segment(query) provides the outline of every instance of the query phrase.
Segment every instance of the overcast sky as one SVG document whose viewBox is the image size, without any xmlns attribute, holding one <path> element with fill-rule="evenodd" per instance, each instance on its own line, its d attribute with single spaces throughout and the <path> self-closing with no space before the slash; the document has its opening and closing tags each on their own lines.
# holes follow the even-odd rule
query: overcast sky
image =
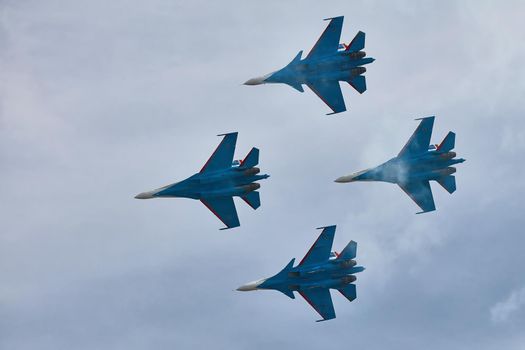
<svg viewBox="0 0 525 350">
<path fill-rule="evenodd" d="M 1 350 L 266 348 L 439 349 L 525 349 L 524 207 L 525 96 L 525 32 L 523 28 L 524 2 L 444 1 L 287 1 L 59 1 L 1 0 L 0 5 L 0 342 Z M 331 110 L 309 90 L 302 94 L 284 85 L 245 87 L 241 82 L 284 66 L 301 50 L 309 51 L 326 25 L 322 18 L 345 15 L 342 38 L 347 44 L 359 29 L 366 32 L 366 52 L 377 60 L 366 68 L 368 90 L 361 96 L 347 84 L 341 84 L 348 111 L 334 116 L 324 116 Z M 293 257 L 301 259 L 319 233 L 314 227 L 337 224 L 334 248 L 339 251 L 351 239 L 358 241 L 358 262 L 368 268 L 357 279 L 358 300 L 350 303 L 338 293 L 332 293 L 338 319 L 317 324 L 318 314 L 299 297 L 294 301 L 275 291 L 244 293 L 234 291 L 240 284 L 276 273 Z M 256 211 L 236 199 L 241 228 L 219 232 L 222 223 L 199 202 L 187 199 L 135 200 L 133 195 L 188 177 L 200 169 L 221 139 L 215 135 L 238 130 L 236 158 L 243 158 L 253 145 L 261 149 L 260 168 L 272 177 L 261 182 L 261 207 Z M 418 124 L 413 119 L 436 114 L 432 141 L 438 144 L 450 129 L 457 133 L 456 152 L 468 161 L 457 166 L 457 191 L 451 196 L 436 183 L 432 184 L 437 211 L 417 216 L 418 207 L 395 185 L 380 183 L 336 184 L 333 179 L 380 163 L 397 154 Z"/>
</svg>

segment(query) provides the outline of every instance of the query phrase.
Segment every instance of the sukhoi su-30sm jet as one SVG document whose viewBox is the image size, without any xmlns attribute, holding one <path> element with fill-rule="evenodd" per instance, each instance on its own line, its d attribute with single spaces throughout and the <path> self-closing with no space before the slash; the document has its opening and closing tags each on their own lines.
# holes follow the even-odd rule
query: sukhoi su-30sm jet
<svg viewBox="0 0 525 350">
<path fill-rule="evenodd" d="M 256 181 L 268 178 L 269 174 L 259 175 L 260 169 L 256 167 L 259 161 L 259 152 L 258 148 L 252 148 L 244 160 L 240 161 L 233 161 L 238 132 L 219 135 L 225 137 L 200 171 L 185 180 L 150 191 L 138 194 L 135 198 L 142 199 L 173 197 L 181 197 L 198 199 L 224 223 L 227 228 L 239 227 L 240 224 L 233 199 L 233 195 L 240 197 L 255 210 L 260 206 L 259 192 L 255 191 L 261 187 Z"/>
<path fill-rule="evenodd" d="M 367 71 L 364 65 L 371 63 L 374 59 L 366 56 L 363 50 L 365 45 L 365 33 L 359 31 L 349 45 L 340 44 L 340 39 L 344 16 L 327 19 L 330 23 L 308 55 L 304 59 L 300 59 L 304 51 L 300 51 L 288 65 L 278 71 L 259 77 L 250 79 L 243 84 L 248 85 L 255 85 L 275 83 L 284 83 L 299 91 L 304 92 L 302 85 L 305 84 L 333 110 L 332 114 L 343 112 L 346 108 L 339 81 L 347 82 L 361 94 L 367 89 L 365 77 L 361 75 Z"/>
<path fill-rule="evenodd" d="M 266 290 L 277 290 L 291 298 L 295 298 L 294 291 L 299 293 L 322 317 L 322 321 L 332 319 L 336 317 L 331 297 L 330 289 L 336 289 L 351 302 L 357 298 L 354 274 L 361 272 L 366 268 L 356 265 L 357 242 L 352 241 L 339 253 L 331 251 L 336 229 L 335 225 L 322 228 L 324 230 L 298 265 L 294 267 L 295 259 L 292 259 L 282 271 L 272 277 L 259 280 L 245 284 L 236 290 L 241 291 Z"/>
<path fill-rule="evenodd" d="M 436 210 L 429 181 L 433 180 L 437 182 L 451 194 L 456 190 L 456 182 L 453 174 L 457 171 L 452 165 L 464 162 L 464 158 L 455 158 L 457 153 L 452 151 L 455 146 L 455 133 L 449 132 L 440 145 L 429 145 L 435 116 L 418 119 L 422 121 L 406 144 L 396 157 L 374 168 L 364 170 L 350 175 L 340 177 L 334 182 L 343 183 L 361 181 L 380 181 L 398 184 L 401 189 L 422 209 L 422 213 Z"/>
</svg>

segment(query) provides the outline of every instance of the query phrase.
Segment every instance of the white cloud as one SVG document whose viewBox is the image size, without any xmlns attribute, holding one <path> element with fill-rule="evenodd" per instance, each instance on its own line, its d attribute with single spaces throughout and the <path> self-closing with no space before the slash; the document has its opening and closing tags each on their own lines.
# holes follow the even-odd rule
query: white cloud
<svg viewBox="0 0 525 350">
<path fill-rule="evenodd" d="M 525 287 L 521 288 L 513 291 L 506 299 L 501 301 L 497 303 L 490 309 L 491 319 L 492 321 L 497 323 L 506 322 L 510 319 L 510 317 L 521 309 L 525 306 Z"/>
</svg>

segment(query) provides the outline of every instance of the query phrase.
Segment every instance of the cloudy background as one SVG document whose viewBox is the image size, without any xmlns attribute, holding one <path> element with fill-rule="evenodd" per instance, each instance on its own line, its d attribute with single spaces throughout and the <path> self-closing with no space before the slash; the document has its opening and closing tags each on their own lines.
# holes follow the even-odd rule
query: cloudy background
<svg viewBox="0 0 525 350">
<path fill-rule="evenodd" d="M 523 101 L 525 90 L 525 37 L 522 2 L 436 1 L 287 2 L 137 1 L 0 1 L 0 349 L 120 349 L 271 348 L 462 349 L 525 349 L 524 204 L 524 177 L 525 127 Z M 242 87 L 244 80 L 283 67 L 301 48 L 308 52 L 326 26 L 322 18 L 345 15 L 342 40 L 348 43 L 359 29 L 367 33 L 366 53 L 377 59 L 366 74 L 369 89 L 363 96 L 342 83 L 348 111 L 337 116 L 324 116 L 330 110 L 309 90 L 302 94 L 286 86 Z M 358 299 L 351 304 L 334 292 L 337 320 L 315 324 L 318 315 L 300 298 L 293 301 L 277 292 L 234 292 L 240 284 L 278 272 L 292 257 L 301 258 L 318 235 L 315 226 L 338 225 L 334 248 L 341 249 L 351 238 L 359 242 L 358 261 L 368 269 L 358 276 Z M 256 212 L 237 199 L 241 228 L 219 232 L 221 224 L 200 202 L 182 199 L 139 201 L 133 195 L 187 177 L 200 169 L 220 140 L 215 134 L 239 130 L 236 157 L 242 159 L 252 146 L 261 148 L 261 170 L 273 176 L 261 182 L 262 205 Z M 432 142 L 439 142 L 450 129 L 457 133 L 457 153 L 468 162 L 458 165 L 457 192 L 451 195 L 433 182 L 437 212 L 417 216 L 418 207 L 396 186 L 379 183 L 335 184 L 335 178 L 379 163 L 397 154 L 417 125 L 413 118 L 437 115 Z"/>
</svg>

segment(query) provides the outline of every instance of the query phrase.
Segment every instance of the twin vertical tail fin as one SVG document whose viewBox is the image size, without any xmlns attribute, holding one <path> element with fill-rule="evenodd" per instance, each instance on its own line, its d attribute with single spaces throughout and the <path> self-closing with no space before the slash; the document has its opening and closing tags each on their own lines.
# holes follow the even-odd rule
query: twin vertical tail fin
<svg viewBox="0 0 525 350">
<path fill-rule="evenodd" d="M 253 147 L 243 161 L 242 159 L 239 169 L 246 169 L 255 167 L 259 162 L 259 149 Z M 241 197 L 245 202 L 255 210 L 261 205 L 259 192 L 253 191 Z"/>
<path fill-rule="evenodd" d="M 435 150 L 443 152 L 448 152 L 455 148 L 455 133 L 449 132 L 439 146 Z M 441 186 L 451 194 L 456 191 L 456 184 L 455 177 L 451 175 L 446 176 L 436 180 Z"/>
<path fill-rule="evenodd" d="M 243 161 L 242 159 L 241 163 L 240 167 L 245 168 L 250 168 L 256 166 L 259 162 L 259 149 L 253 147 Z"/>
<path fill-rule="evenodd" d="M 453 132 L 449 132 L 443 140 L 439 146 L 437 146 L 436 150 L 439 151 L 447 152 L 455 148 L 455 133 Z"/>
<path fill-rule="evenodd" d="M 338 258 L 341 259 L 355 259 L 357 252 L 357 244 L 356 242 L 352 240 L 347 245 L 339 255 Z"/>
<path fill-rule="evenodd" d="M 361 31 L 359 31 L 347 47 L 345 51 L 352 52 L 356 52 L 364 49 L 365 45 L 365 33 Z"/>
<path fill-rule="evenodd" d="M 446 190 L 451 194 L 456 191 L 456 185 L 455 176 L 450 175 L 437 179 L 436 181 Z"/>
</svg>

